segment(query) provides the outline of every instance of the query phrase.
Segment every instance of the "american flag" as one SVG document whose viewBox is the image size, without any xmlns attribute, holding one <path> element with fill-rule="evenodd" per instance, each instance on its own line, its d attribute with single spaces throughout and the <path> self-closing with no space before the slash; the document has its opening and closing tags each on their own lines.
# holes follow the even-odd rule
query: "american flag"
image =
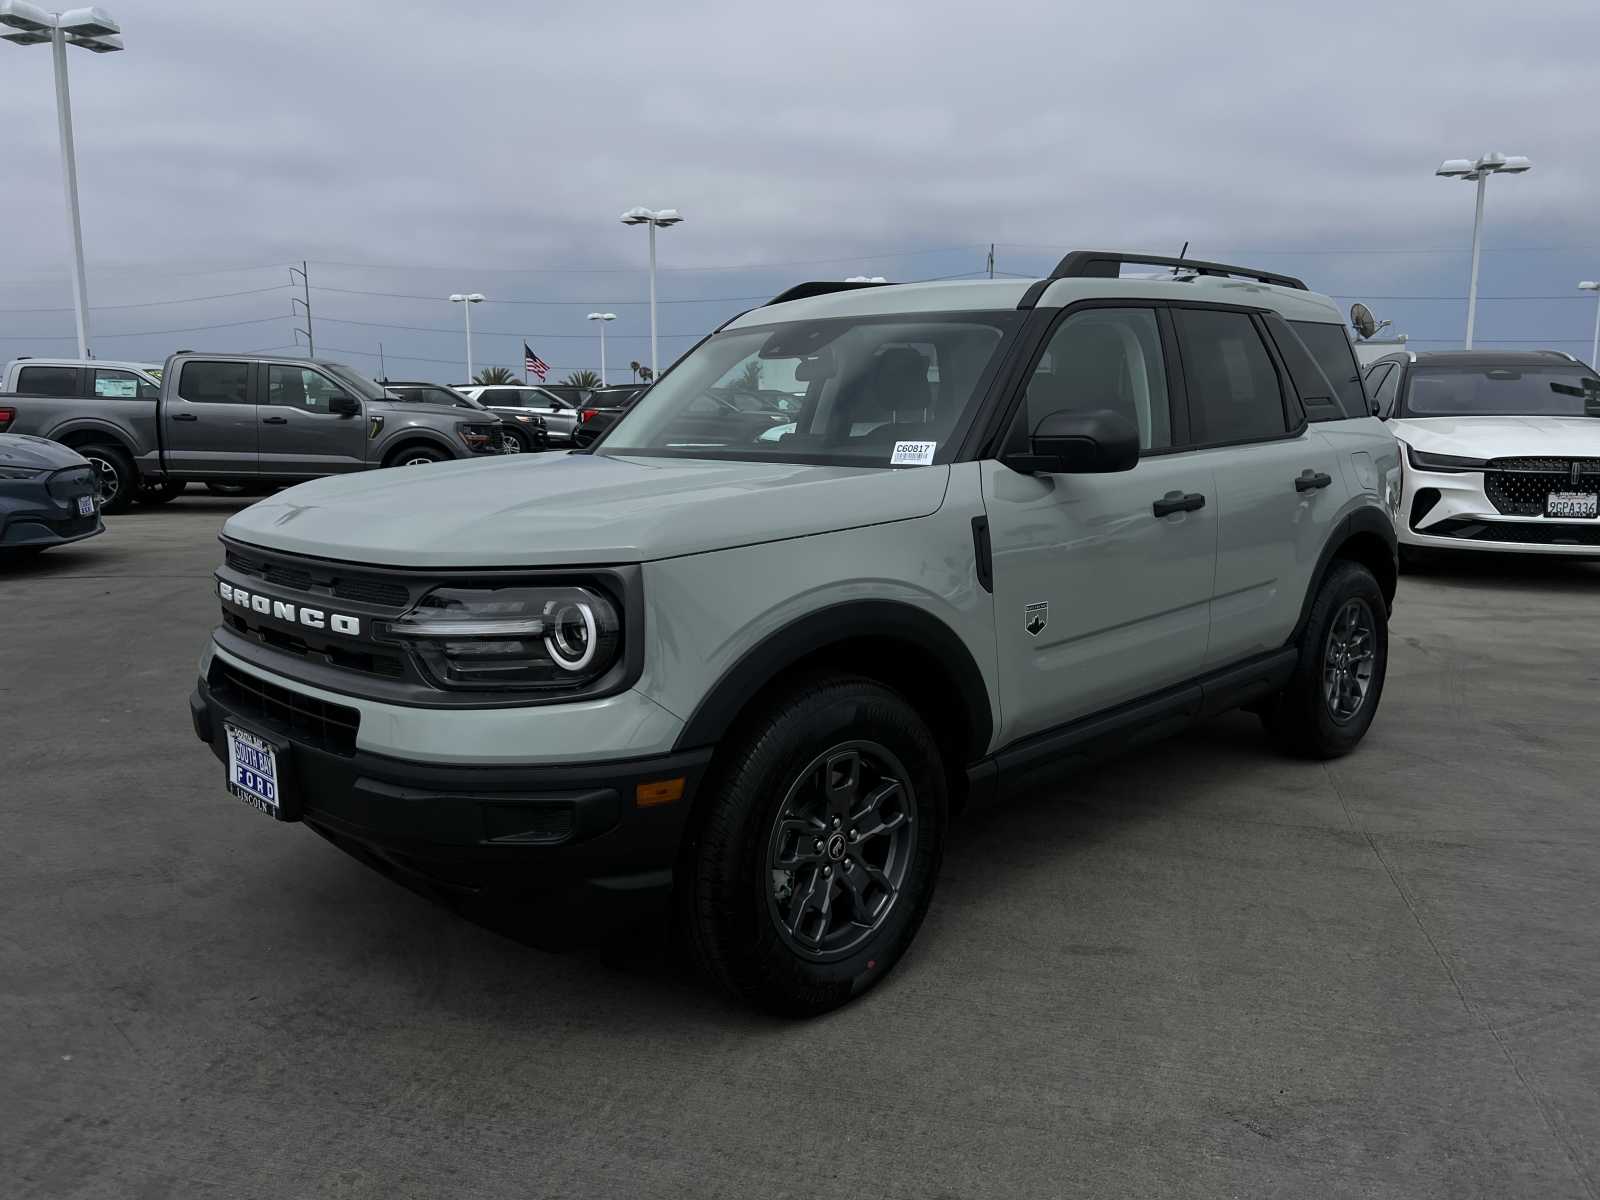
<svg viewBox="0 0 1600 1200">
<path fill-rule="evenodd" d="M 550 367 L 524 342 L 524 351 L 525 374 L 531 374 L 538 377 L 539 381 L 544 382 Z"/>
</svg>

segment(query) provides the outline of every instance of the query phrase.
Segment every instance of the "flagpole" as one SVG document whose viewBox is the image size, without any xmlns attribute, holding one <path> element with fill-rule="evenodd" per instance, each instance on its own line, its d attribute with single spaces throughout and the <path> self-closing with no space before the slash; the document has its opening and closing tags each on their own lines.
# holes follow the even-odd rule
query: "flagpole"
<svg viewBox="0 0 1600 1200">
<path fill-rule="evenodd" d="M 524 337 L 524 378 L 525 384 L 531 383 L 529 376 L 529 368 L 527 351 L 528 345 L 526 334 Z"/>
</svg>

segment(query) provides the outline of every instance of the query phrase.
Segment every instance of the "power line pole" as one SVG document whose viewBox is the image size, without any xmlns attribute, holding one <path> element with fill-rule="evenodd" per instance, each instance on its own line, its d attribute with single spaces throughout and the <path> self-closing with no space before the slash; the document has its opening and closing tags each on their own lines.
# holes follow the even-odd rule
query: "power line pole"
<svg viewBox="0 0 1600 1200">
<path fill-rule="evenodd" d="M 384 363 L 384 355 L 383 344 L 379 340 L 378 347 L 380 362 L 380 379 L 386 382 L 387 378 L 386 373 L 386 369 Z"/>
<path fill-rule="evenodd" d="M 308 356 L 315 357 L 314 339 L 309 291 L 308 262 L 303 260 L 300 268 L 290 267 L 291 287 L 297 274 L 303 287 L 303 298 L 291 297 L 291 310 L 298 318 L 300 314 L 297 305 L 304 307 L 305 329 L 295 328 L 295 334 L 303 333 L 308 341 Z"/>
<path fill-rule="evenodd" d="M 989 246 L 987 261 L 987 268 L 988 278 L 992 280 L 995 276 L 995 246 L 992 242 Z"/>
</svg>

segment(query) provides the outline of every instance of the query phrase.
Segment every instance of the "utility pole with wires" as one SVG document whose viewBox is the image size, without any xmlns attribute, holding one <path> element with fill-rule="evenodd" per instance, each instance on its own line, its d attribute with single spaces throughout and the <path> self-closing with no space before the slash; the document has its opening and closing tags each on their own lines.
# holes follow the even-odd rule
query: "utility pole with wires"
<svg viewBox="0 0 1600 1200">
<path fill-rule="evenodd" d="M 300 268 L 289 267 L 292 288 L 297 274 L 303 289 L 303 299 L 299 297 L 291 297 L 291 312 L 297 318 L 301 315 L 300 306 L 304 309 L 305 326 L 303 330 L 297 325 L 293 331 L 298 345 L 298 337 L 303 334 L 307 340 L 308 356 L 315 358 L 313 329 L 309 293 L 308 262 L 303 260 Z"/>
<path fill-rule="evenodd" d="M 387 383 L 386 367 L 385 366 L 383 343 L 379 340 L 378 345 L 378 355 L 380 359 L 380 381 Z"/>
<path fill-rule="evenodd" d="M 987 258 L 987 269 L 988 279 L 995 279 L 995 244 L 991 243 L 989 246 Z"/>
</svg>

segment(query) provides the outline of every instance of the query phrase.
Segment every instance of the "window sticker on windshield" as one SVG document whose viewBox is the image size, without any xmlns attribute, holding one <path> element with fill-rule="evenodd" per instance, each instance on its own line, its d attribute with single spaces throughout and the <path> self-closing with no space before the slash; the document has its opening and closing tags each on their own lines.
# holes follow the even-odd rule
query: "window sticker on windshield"
<svg viewBox="0 0 1600 1200">
<path fill-rule="evenodd" d="M 891 465 L 932 465 L 937 442 L 932 441 L 897 441 L 894 446 L 891 458 Z"/>
</svg>

